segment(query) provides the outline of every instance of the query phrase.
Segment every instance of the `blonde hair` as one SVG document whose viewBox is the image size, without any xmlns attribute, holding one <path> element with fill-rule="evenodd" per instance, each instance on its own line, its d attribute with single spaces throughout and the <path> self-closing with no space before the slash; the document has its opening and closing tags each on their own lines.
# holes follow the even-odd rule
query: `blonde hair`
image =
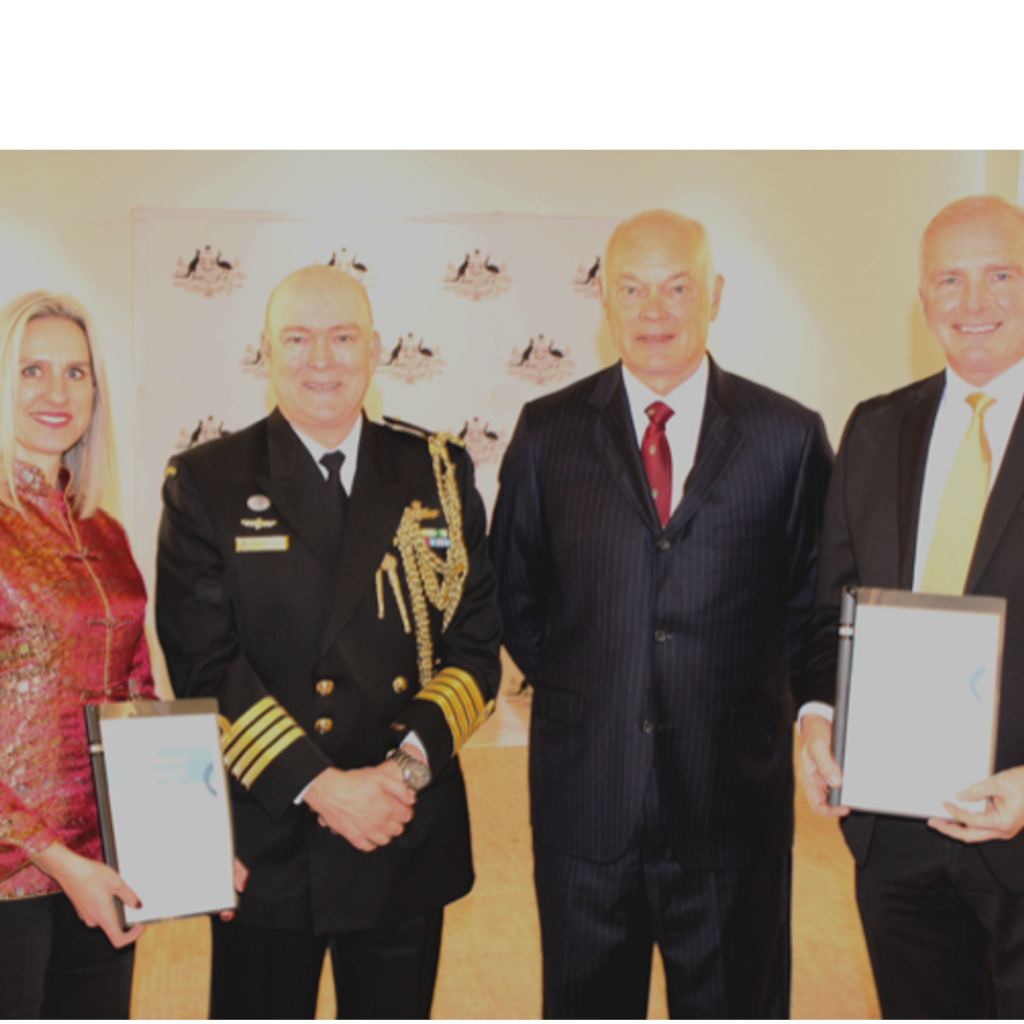
<svg viewBox="0 0 1024 1024">
<path fill-rule="evenodd" d="M 112 428 L 107 380 L 101 352 L 96 343 L 90 317 L 82 305 L 72 297 L 39 290 L 16 297 L 0 310 L 0 503 L 21 512 L 15 484 L 14 464 L 17 448 L 16 411 L 22 341 L 28 324 L 35 320 L 52 318 L 68 320 L 81 328 L 89 345 L 94 391 L 92 415 L 84 436 L 63 457 L 63 464 L 72 472 L 68 491 L 77 517 L 88 518 L 98 509 L 112 472 Z"/>
</svg>

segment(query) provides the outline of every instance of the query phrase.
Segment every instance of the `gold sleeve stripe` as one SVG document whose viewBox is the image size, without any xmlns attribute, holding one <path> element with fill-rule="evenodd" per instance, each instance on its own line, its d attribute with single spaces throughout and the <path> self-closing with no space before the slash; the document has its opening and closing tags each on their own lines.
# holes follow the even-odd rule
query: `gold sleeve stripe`
<svg viewBox="0 0 1024 1024">
<path fill-rule="evenodd" d="M 243 786 L 249 789 L 266 767 L 270 763 L 294 742 L 306 733 L 296 724 L 292 729 L 283 736 L 268 750 L 261 756 L 247 773 L 240 780 Z"/>
<path fill-rule="evenodd" d="M 443 713 L 452 736 L 453 744 L 453 754 L 457 753 L 464 744 L 467 737 L 462 733 L 450 709 L 449 703 L 443 696 L 431 691 L 425 690 L 417 694 L 415 699 L 427 700 L 437 704 Z"/>
<path fill-rule="evenodd" d="M 469 673 L 457 668 L 447 667 L 435 676 L 429 685 L 420 691 L 415 698 L 430 701 L 440 708 L 452 734 L 453 752 L 457 753 L 475 730 L 485 721 L 493 707 L 493 703 L 485 705 L 482 693 L 477 683 Z"/>
<path fill-rule="evenodd" d="M 222 735 L 221 740 L 224 762 L 234 776 L 248 788 L 277 755 L 305 733 L 274 697 L 266 696 L 252 706 L 232 725 L 227 719 L 220 719 Z"/>
<path fill-rule="evenodd" d="M 228 762 L 236 760 L 244 749 L 271 725 L 282 718 L 288 718 L 287 713 L 278 705 L 271 709 L 241 732 L 232 729 L 232 736 L 224 750 L 225 758 Z"/>
<path fill-rule="evenodd" d="M 471 675 L 463 670 L 451 667 L 446 667 L 434 678 L 433 683 L 444 681 L 459 694 L 460 698 L 467 706 L 471 718 L 475 719 L 482 713 L 484 706 L 483 696 L 476 682 Z"/>
<path fill-rule="evenodd" d="M 474 717 L 468 712 L 459 695 L 446 681 L 435 678 L 428 688 L 429 692 L 437 695 L 439 701 L 443 701 L 450 714 L 457 721 L 463 744 L 474 729 Z"/>
<path fill-rule="evenodd" d="M 484 709 L 485 703 L 481 690 L 473 677 L 467 671 L 454 667 L 445 667 L 438 676 L 448 678 L 461 685 L 465 693 L 470 699 L 476 714 L 480 714 Z"/>
<path fill-rule="evenodd" d="M 227 740 L 228 744 L 256 719 L 275 707 L 281 707 L 271 695 L 261 699 L 240 717 L 231 727 Z"/>
<path fill-rule="evenodd" d="M 251 763 L 273 745 L 276 739 L 291 728 L 297 728 L 296 724 L 290 717 L 285 715 L 280 718 L 273 726 L 264 732 L 250 745 L 243 755 L 232 763 L 231 771 L 237 779 L 241 777 Z"/>
</svg>

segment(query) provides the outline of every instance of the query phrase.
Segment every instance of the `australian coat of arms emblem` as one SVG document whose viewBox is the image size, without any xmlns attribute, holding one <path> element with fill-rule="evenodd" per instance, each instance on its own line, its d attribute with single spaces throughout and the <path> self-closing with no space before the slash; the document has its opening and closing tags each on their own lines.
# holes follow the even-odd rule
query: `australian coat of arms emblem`
<svg viewBox="0 0 1024 1024">
<path fill-rule="evenodd" d="M 204 419 L 200 419 L 196 427 L 192 429 L 183 427 L 175 444 L 175 448 L 180 451 L 195 447 L 208 441 L 228 435 L 230 431 L 226 429 L 223 420 L 218 424 L 211 414 Z"/>
<path fill-rule="evenodd" d="M 457 435 L 471 456 L 476 466 L 499 462 L 507 445 L 504 429 L 494 430 L 487 422 L 481 423 L 479 417 L 474 417 L 470 420 L 466 421 Z"/>
<path fill-rule="evenodd" d="M 442 373 L 446 364 L 440 353 L 440 346 L 427 347 L 421 337 L 417 343 L 414 339 L 414 335 L 410 332 L 403 338 L 399 337 L 397 345 L 383 355 L 377 371 L 388 377 L 410 385 L 431 380 Z"/>
<path fill-rule="evenodd" d="M 587 298 L 600 299 L 600 282 L 599 273 L 601 265 L 601 259 L 599 255 L 592 265 L 580 264 L 577 269 L 577 273 L 572 282 L 573 291 Z"/>
<path fill-rule="evenodd" d="M 505 264 L 492 261 L 491 255 L 482 256 L 477 248 L 472 254 L 466 253 L 464 259 L 457 264 L 449 263 L 446 273 L 442 280 L 445 289 L 459 296 L 478 301 L 499 296 L 511 288 L 511 281 Z"/>
<path fill-rule="evenodd" d="M 546 341 L 542 333 L 531 339 L 522 351 L 517 347 L 513 347 L 511 359 L 505 364 L 509 375 L 525 382 L 539 386 L 544 386 L 565 381 L 572 377 L 575 365 L 568 348 L 562 349 L 557 347 L 554 340 Z"/>
<path fill-rule="evenodd" d="M 210 298 L 228 294 L 241 287 L 246 275 L 239 270 L 239 259 L 228 260 L 223 257 L 223 251 L 218 251 L 215 256 L 210 245 L 197 249 L 191 259 L 178 257 L 177 268 L 172 275 L 173 284 L 191 293 Z"/>
<path fill-rule="evenodd" d="M 376 275 L 372 274 L 365 261 L 360 259 L 357 253 L 349 255 L 345 247 L 333 252 L 327 265 L 334 267 L 350 275 L 367 288 L 373 288 L 376 281 Z"/>
</svg>

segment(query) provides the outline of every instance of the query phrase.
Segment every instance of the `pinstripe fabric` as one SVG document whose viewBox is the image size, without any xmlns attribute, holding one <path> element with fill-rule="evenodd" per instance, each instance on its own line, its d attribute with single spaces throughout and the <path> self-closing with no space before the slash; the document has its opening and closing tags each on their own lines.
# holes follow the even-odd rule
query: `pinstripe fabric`
<svg viewBox="0 0 1024 1024">
<path fill-rule="evenodd" d="M 787 399 L 712 365 L 701 439 L 683 499 L 663 531 L 649 494 L 618 365 L 525 407 L 503 464 L 490 544 L 500 583 L 507 648 L 535 686 L 530 767 L 533 830 L 537 841 L 569 855 L 607 863 L 620 857 L 635 832 L 651 767 L 657 766 L 673 854 L 682 867 L 701 871 L 761 862 L 785 854 L 793 840 L 790 663 L 799 661 L 813 601 L 821 509 L 831 461 L 821 418 Z"/>
</svg>

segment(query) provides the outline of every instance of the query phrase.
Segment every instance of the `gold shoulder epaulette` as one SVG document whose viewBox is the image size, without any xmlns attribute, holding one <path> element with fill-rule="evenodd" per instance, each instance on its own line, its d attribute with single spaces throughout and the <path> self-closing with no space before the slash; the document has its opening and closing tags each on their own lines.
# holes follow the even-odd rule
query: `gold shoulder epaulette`
<svg viewBox="0 0 1024 1024">
<path fill-rule="evenodd" d="M 427 440 L 434 438 L 440 441 L 457 445 L 459 447 L 464 447 L 464 442 L 456 436 L 446 432 L 433 432 L 395 417 L 384 414 L 383 419 L 386 425 L 396 430 L 414 435 Z"/>
<path fill-rule="evenodd" d="M 386 424 L 393 429 L 418 436 L 424 439 L 429 439 L 431 433 L 429 430 L 407 422 L 395 417 L 384 415 L 383 419 Z"/>
</svg>

